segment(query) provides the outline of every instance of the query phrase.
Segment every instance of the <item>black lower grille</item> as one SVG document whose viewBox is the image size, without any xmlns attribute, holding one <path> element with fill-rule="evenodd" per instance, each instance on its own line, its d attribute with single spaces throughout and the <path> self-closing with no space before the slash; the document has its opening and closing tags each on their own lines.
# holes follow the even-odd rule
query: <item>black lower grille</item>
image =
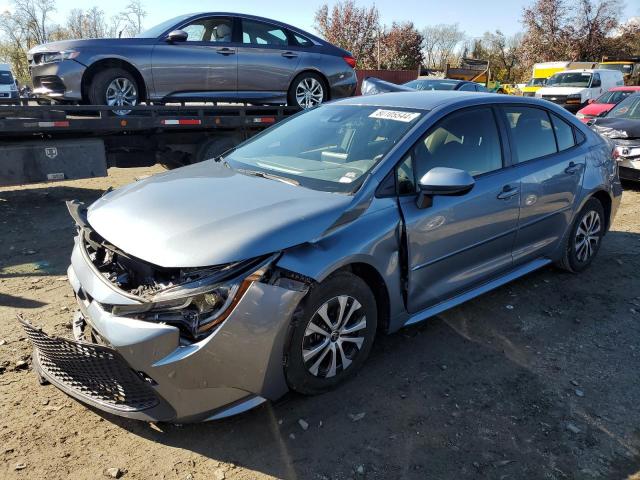
<svg viewBox="0 0 640 480">
<path fill-rule="evenodd" d="M 35 357 L 43 371 L 62 387 L 71 390 L 79 396 L 117 410 L 128 412 L 144 410 L 155 406 L 160 402 L 153 389 L 132 370 L 118 352 L 108 347 L 57 337 L 49 336 L 24 320 L 19 319 L 35 349 Z"/>
<path fill-rule="evenodd" d="M 566 103 L 567 97 L 567 95 L 542 95 L 542 98 L 549 101 L 554 102 L 552 103 L 562 104 Z"/>
</svg>

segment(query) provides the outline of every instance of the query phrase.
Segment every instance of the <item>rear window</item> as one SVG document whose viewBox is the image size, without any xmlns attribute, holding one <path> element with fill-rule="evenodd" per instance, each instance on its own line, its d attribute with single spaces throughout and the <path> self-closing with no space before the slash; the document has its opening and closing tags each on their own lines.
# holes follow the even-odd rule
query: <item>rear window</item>
<svg viewBox="0 0 640 480">
<path fill-rule="evenodd" d="M 571 148 L 575 145 L 574 135 L 574 131 L 573 127 L 556 115 L 551 113 L 552 122 L 553 126 L 556 136 L 558 146 L 558 150 L 561 151 Z"/>
<path fill-rule="evenodd" d="M 5 85 L 10 85 L 14 83 L 14 79 L 13 76 L 10 71 L 0 71 L 0 84 Z"/>
</svg>

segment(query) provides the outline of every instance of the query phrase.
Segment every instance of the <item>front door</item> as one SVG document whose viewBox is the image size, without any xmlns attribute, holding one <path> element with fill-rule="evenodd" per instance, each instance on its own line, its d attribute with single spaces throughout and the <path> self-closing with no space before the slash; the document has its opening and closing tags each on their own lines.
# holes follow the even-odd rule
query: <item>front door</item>
<svg viewBox="0 0 640 480">
<path fill-rule="evenodd" d="M 238 49 L 238 92 L 254 92 L 259 97 L 267 92 L 286 92 L 302 56 L 305 55 L 304 49 L 292 44 L 292 34 L 281 27 L 260 21 L 251 20 L 242 18 L 240 22 L 242 26 L 242 43 Z"/>
<path fill-rule="evenodd" d="M 550 257 L 570 225 L 573 216 L 576 196 L 582 184 L 587 153 L 586 147 L 580 145 L 581 133 L 557 115 L 543 108 L 515 105 L 502 107 L 511 140 L 514 168 L 521 182 L 521 206 L 519 228 L 513 254 L 515 264 L 522 264 L 537 258 Z"/>
<path fill-rule="evenodd" d="M 168 43 L 162 39 L 154 48 L 152 58 L 152 69 L 155 98 L 163 98 L 173 94 L 187 98 L 191 92 L 192 97 L 218 98 L 234 98 L 237 90 L 237 67 L 238 63 L 237 46 L 233 41 L 233 18 L 216 16 L 197 19 L 181 27 L 188 35 L 187 41 Z"/>
<path fill-rule="evenodd" d="M 416 181 L 430 169 L 436 167 L 448 167 L 466 170 L 475 178 L 475 184 L 471 191 L 461 196 L 435 196 L 431 206 L 421 209 L 417 204 L 415 194 L 400 196 L 400 205 L 405 224 L 408 259 L 408 281 L 407 308 L 411 314 L 444 301 L 510 269 L 512 265 L 511 252 L 516 233 L 519 208 L 520 186 L 518 175 L 510 168 L 504 168 L 502 147 L 496 121 L 496 112 L 491 107 L 475 107 L 450 114 L 433 127 L 415 146 L 398 171 L 400 176 L 411 177 L 405 172 L 414 171 Z"/>
</svg>

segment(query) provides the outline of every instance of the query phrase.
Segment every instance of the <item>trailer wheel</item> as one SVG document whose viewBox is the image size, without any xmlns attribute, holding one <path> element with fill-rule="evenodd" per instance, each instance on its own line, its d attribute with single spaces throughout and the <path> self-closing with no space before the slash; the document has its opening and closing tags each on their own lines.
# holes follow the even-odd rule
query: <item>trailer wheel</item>
<svg viewBox="0 0 640 480">
<path fill-rule="evenodd" d="M 216 137 L 211 137 L 201 142 L 193 162 L 196 163 L 218 157 L 241 142 L 241 139 L 236 136 L 220 136 Z"/>
<path fill-rule="evenodd" d="M 125 70 L 120 68 L 108 68 L 96 74 L 91 83 L 88 90 L 88 96 L 89 100 L 92 105 L 104 105 L 118 107 L 136 106 L 140 101 L 140 89 L 135 79 L 132 74 Z M 121 109 L 123 110 L 113 110 L 116 115 L 127 115 L 131 110 Z"/>
</svg>

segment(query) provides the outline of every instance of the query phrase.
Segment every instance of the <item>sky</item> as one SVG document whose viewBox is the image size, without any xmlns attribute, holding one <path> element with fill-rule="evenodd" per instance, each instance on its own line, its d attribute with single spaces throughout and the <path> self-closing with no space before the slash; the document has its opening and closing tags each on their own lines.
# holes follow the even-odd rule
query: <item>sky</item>
<svg viewBox="0 0 640 480">
<path fill-rule="evenodd" d="M 461 29 L 470 37 L 479 37 L 486 31 L 493 31 L 497 29 L 508 35 L 521 31 L 520 19 L 523 7 L 532 3 L 533 0 L 381 0 L 372 1 L 357 0 L 359 6 L 368 6 L 375 3 L 380 12 L 382 22 L 389 25 L 394 21 L 412 20 L 417 28 L 440 23 L 458 23 Z M 320 0 L 224 0 L 208 1 L 186 0 L 143 0 L 148 14 L 145 20 L 145 27 L 150 27 L 172 17 L 186 13 L 213 11 L 226 11 L 259 15 L 285 22 L 315 33 L 313 26 L 314 13 L 324 2 Z M 63 23 L 69 11 L 73 8 L 89 8 L 96 5 L 103 9 L 108 17 L 124 9 L 129 0 L 109 0 L 108 2 L 92 0 L 57 0 L 57 11 L 54 16 L 56 22 Z M 640 15 L 640 2 L 636 0 L 627 0 L 622 19 Z M 0 11 L 6 10 L 10 0 L 0 0 Z"/>
</svg>

